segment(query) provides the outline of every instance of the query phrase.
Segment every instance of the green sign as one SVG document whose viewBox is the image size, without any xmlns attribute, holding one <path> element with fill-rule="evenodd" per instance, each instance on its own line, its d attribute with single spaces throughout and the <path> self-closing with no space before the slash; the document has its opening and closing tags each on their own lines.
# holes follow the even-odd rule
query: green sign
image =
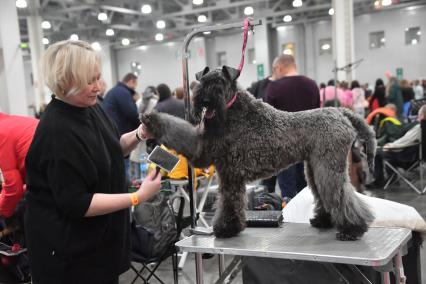
<svg viewBox="0 0 426 284">
<path fill-rule="evenodd" d="M 258 64 L 257 67 L 257 79 L 260 80 L 264 79 L 265 75 L 264 70 L 264 65 L 262 64 Z"/>
<path fill-rule="evenodd" d="M 397 68 L 396 71 L 396 75 L 398 80 L 402 80 L 403 78 L 403 68 L 399 67 L 401 68 Z"/>
<path fill-rule="evenodd" d="M 20 43 L 20 48 L 23 49 L 28 49 L 29 48 L 29 44 L 25 42 L 21 42 L 23 43 Z"/>
</svg>

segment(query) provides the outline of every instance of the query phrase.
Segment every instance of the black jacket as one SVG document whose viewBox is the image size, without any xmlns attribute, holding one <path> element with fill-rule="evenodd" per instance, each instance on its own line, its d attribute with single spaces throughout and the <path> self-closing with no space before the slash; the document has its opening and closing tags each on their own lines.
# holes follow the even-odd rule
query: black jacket
<svg viewBox="0 0 426 284">
<path fill-rule="evenodd" d="M 33 283 L 49 284 L 68 283 L 100 283 L 111 280 L 129 268 L 130 241 L 129 236 L 129 210 L 121 210 L 114 213 L 93 217 L 84 217 L 95 193 L 126 193 L 123 156 L 120 144 L 118 131 L 99 105 L 86 108 L 75 107 L 53 98 L 40 121 L 26 158 L 27 180 L 25 230 L 32 274 Z"/>
<path fill-rule="evenodd" d="M 139 121 L 137 109 L 136 105 L 132 97 L 135 91 L 129 88 L 123 83 L 119 82 L 117 85 L 107 92 L 102 103 L 102 106 L 105 111 L 116 124 L 121 135 L 128 132 L 135 130 L 139 125 Z"/>
</svg>

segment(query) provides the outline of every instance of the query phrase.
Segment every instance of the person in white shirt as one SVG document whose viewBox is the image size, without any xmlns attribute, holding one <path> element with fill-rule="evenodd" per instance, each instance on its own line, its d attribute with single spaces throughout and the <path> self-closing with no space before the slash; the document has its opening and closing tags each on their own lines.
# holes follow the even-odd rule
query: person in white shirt
<svg viewBox="0 0 426 284">
<path fill-rule="evenodd" d="M 369 188 L 376 188 L 383 187 L 385 183 L 384 175 L 384 171 L 383 160 L 388 160 L 391 164 L 394 162 L 399 163 L 408 162 L 412 161 L 414 157 L 418 155 L 418 151 L 419 149 L 418 144 L 421 138 L 421 127 L 420 123 L 409 130 L 405 135 L 391 143 L 385 144 L 382 149 L 379 148 L 376 153 L 375 160 L 375 169 L 374 176 L 375 180 L 371 184 L 365 185 Z M 426 105 L 423 105 L 419 110 L 417 120 L 419 122 L 426 119 Z"/>
<path fill-rule="evenodd" d="M 421 85 L 419 80 L 415 80 L 414 83 L 414 87 L 413 87 L 415 95 L 415 98 L 416 100 L 424 98 L 424 90 L 422 86 Z"/>
</svg>

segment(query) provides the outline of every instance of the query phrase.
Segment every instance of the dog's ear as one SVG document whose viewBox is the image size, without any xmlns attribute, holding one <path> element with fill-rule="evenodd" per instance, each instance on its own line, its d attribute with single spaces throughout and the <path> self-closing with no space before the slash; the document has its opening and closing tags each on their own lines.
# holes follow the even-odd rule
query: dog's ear
<svg viewBox="0 0 426 284">
<path fill-rule="evenodd" d="M 230 79 L 232 81 L 236 80 L 240 75 L 240 70 L 232 68 L 233 67 L 223 66 L 222 69 L 222 71 L 226 77 Z"/>
<path fill-rule="evenodd" d="M 209 72 L 209 67 L 205 67 L 204 70 L 200 71 L 201 72 L 196 73 L 196 80 L 198 81 L 202 80 L 200 79 Z"/>
</svg>

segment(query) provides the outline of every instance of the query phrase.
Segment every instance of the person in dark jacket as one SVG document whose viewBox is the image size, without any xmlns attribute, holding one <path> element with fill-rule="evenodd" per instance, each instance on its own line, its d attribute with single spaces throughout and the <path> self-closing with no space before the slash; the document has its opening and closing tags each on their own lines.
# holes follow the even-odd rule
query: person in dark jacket
<svg viewBox="0 0 426 284">
<path fill-rule="evenodd" d="M 123 78 L 121 82 L 117 83 L 117 85 L 108 91 L 103 101 L 102 106 L 106 112 L 116 124 L 121 135 L 135 129 L 139 125 L 139 121 L 136 104 L 133 98 L 137 84 L 137 76 L 132 73 L 127 73 Z"/>
<path fill-rule="evenodd" d="M 395 105 L 397 110 L 397 115 L 398 119 L 402 120 L 403 118 L 403 99 L 401 89 L 398 82 L 397 78 L 394 77 L 390 77 L 386 87 L 386 96 L 387 102 Z"/>
<path fill-rule="evenodd" d="M 386 89 L 383 80 L 379 78 L 379 79 L 376 80 L 375 84 L 375 88 L 373 93 L 371 97 L 368 99 L 369 103 L 369 111 L 371 112 L 377 109 L 378 108 L 383 107 L 387 104 L 386 95 L 385 97 Z"/>
<path fill-rule="evenodd" d="M 173 97 L 170 88 L 165 84 L 161 84 L 157 86 L 157 91 L 159 95 L 159 100 L 155 108 L 158 112 L 168 113 L 169 114 L 180 118 L 185 119 L 185 110 L 184 101 Z"/>
<path fill-rule="evenodd" d="M 130 240 L 129 207 L 144 201 L 156 194 L 160 188 L 161 176 L 154 178 L 155 170 L 148 176 L 136 192 L 128 193 L 125 180 L 123 156 L 128 154 L 146 136 L 142 127 L 120 136 L 115 125 L 96 101 L 99 90 L 100 70 L 100 54 L 92 49 L 88 42 L 67 40 L 55 43 L 46 50 L 43 59 L 43 71 L 47 86 L 54 94 L 39 123 L 26 158 L 27 182 L 25 225 L 26 242 L 28 250 L 33 284 L 87 284 L 91 283 L 118 284 L 118 276 L 129 269 L 130 261 Z"/>
<path fill-rule="evenodd" d="M 253 83 L 252 84 L 248 89 L 247 87 L 247 91 L 249 91 L 255 98 L 264 100 L 265 99 L 265 95 L 266 89 L 270 82 L 274 80 L 274 78 L 272 77 L 268 77 Z"/>
</svg>

